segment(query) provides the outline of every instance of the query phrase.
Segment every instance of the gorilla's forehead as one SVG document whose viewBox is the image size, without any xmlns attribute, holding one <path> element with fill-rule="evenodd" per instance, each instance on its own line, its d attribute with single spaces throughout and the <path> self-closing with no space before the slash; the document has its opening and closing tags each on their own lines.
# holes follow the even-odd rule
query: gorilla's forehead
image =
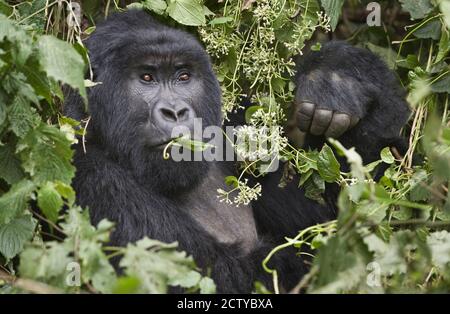
<svg viewBox="0 0 450 314">
<path fill-rule="evenodd" d="M 140 34 L 130 41 L 128 45 L 124 45 L 122 51 L 124 56 L 133 56 L 131 63 L 144 63 L 156 66 L 176 66 L 180 64 L 189 65 L 199 65 L 209 62 L 209 58 L 201 45 L 193 38 L 182 32 L 153 32 L 148 30 L 139 32 Z"/>
</svg>

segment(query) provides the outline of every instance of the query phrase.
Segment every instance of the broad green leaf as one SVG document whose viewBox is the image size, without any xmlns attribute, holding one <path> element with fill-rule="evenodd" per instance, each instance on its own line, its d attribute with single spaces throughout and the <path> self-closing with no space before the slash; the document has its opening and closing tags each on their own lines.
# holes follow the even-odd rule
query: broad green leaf
<svg viewBox="0 0 450 314">
<path fill-rule="evenodd" d="M 366 171 L 363 165 L 363 162 L 361 156 L 356 152 L 355 148 L 346 149 L 340 142 L 334 139 L 330 138 L 329 141 L 335 148 L 338 153 L 338 154 L 343 155 L 346 157 L 348 163 L 350 164 L 351 172 L 354 178 L 356 178 L 360 180 L 364 180 Z"/>
<path fill-rule="evenodd" d="M 229 16 L 224 16 L 226 17 L 219 17 L 215 18 L 208 23 L 210 25 L 215 25 L 229 23 L 227 22 L 233 21 L 233 17 Z"/>
<path fill-rule="evenodd" d="M 224 179 L 226 185 L 236 187 L 238 186 L 238 179 L 234 176 L 229 176 L 225 177 L 225 181 Z"/>
<path fill-rule="evenodd" d="M 387 210 L 389 206 L 385 203 L 381 202 L 369 201 L 365 200 L 357 205 L 357 209 L 356 209 L 358 213 L 364 215 L 365 218 L 375 223 L 379 223 L 383 220 L 386 215 Z"/>
<path fill-rule="evenodd" d="M 31 107 L 29 103 L 25 98 L 21 96 L 17 96 L 14 101 L 12 105 L 10 106 L 8 111 L 9 129 L 15 133 L 19 137 L 24 137 L 29 131 L 37 126 L 41 120 L 37 114 L 35 109 Z"/>
<path fill-rule="evenodd" d="M 322 177 L 318 174 L 314 172 L 313 172 L 311 176 L 305 183 L 303 186 L 305 192 L 305 196 L 310 199 L 314 200 L 321 204 L 322 204 L 326 203 L 322 195 L 324 193 L 325 189 L 325 182 Z"/>
<path fill-rule="evenodd" d="M 437 56 L 436 57 L 436 63 L 440 62 L 446 57 L 450 50 L 450 38 L 449 34 L 450 30 L 450 26 L 449 25 L 449 29 L 445 29 L 445 26 L 443 26 L 443 29 L 439 43 L 439 51 Z M 450 16 L 450 11 L 449 14 Z"/>
<path fill-rule="evenodd" d="M 81 96 L 86 100 L 87 98 L 84 83 L 84 62 L 82 56 L 68 43 L 60 40 L 53 36 L 44 35 L 40 37 L 38 41 L 39 53 L 39 59 L 42 69 L 46 72 L 48 76 L 56 80 L 69 85 L 78 90 Z"/>
<path fill-rule="evenodd" d="M 57 221 L 59 212 L 63 205 L 63 201 L 60 195 L 56 189 L 54 184 L 51 182 L 46 182 L 39 190 L 37 196 L 38 205 L 44 214 L 50 221 L 55 222 Z"/>
<path fill-rule="evenodd" d="M 211 278 L 205 277 L 204 277 L 200 280 L 199 285 L 200 289 L 200 293 L 205 294 L 212 294 L 216 292 L 216 286 L 214 282 Z"/>
<path fill-rule="evenodd" d="M 0 253 L 8 260 L 12 258 L 22 251 L 24 245 L 26 241 L 30 240 L 33 235 L 36 223 L 35 222 L 31 215 L 27 215 L 15 219 L 6 224 L 0 226 Z"/>
<path fill-rule="evenodd" d="M 169 4 L 167 8 L 168 15 L 181 24 L 192 26 L 198 26 L 206 24 L 205 14 L 203 6 L 202 1 L 198 0 L 169 0 Z"/>
<path fill-rule="evenodd" d="M 377 55 L 383 60 L 384 60 L 390 69 L 395 69 L 396 60 L 397 58 L 397 54 L 393 49 L 379 46 L 373 44 L 369 42 L 368 44 L 367 42 L 367 48 Z"/>
<path fill-rule="evenodd" d="M 23 162 L 24 170 L 30 174 L 36 183 L 41 184 L 47 181 L 60 181 L 69 185 L 75 173 L 75 169 L 71 162 L 73 154 L 71 147 L 71 141 L 59 130 L 55 127 L 42 123 L 34 131 L 29 133 L 26 137 L 20 140 L 17 149 Z"/>
<path fill-rule="evenodd" d="M 3 178 L 7 183 L 12 184 L 16 183 L 22 179 L 24 174 L 19 161 L 14 154 L 10 146 L 0 146 L 0 178 Z"/>
<path fill-rule="evenodd" d="M 74 204 L 75 200 L 75 192 L 71 186 L 62 182 L 58 181 L 56 181 L 55 184 L 55 188 L 59 194 L 67 200 L 69 205 L 71 206 Z"/>
<path fill-rule="evenodd" d="M 391 164 L 395 162 L 395 159 L 389 147 L 385 147 L 381 152 L 380 154 L 382 161 L 388 164 Z"/>
<path fill-rule="evenodd" d="M 32 52 L 32 48 L 31 37 L 22 29 L 17 26 L 12 19 L 9 19 L 4 15 L 0 13 L 0 44 L 5 38 L 13 44 L 13 46 L 10 52 L 10 56 L 17 65 L 21 65 L 25 64 L 28 58 Z"/>
<path fill-rule="evenodd" d="M 413 35 L 417 37 L 418 38 L 425 38 L 423 39 L 430 38 L 435 40 L 439 40 L 441 36 L 441 29 L 442 25 L 439 19 L 434 19 L 424 25 L 414 32 Z"/>
<path fill-rule="evenodd" d="M 67 270 L 67 265 L 73 261 L 69 256 L 71 253 L 70 248 L 67 243 L 53 242 L 46 242 L 45 246 L 27 245 L 24 250 L 20 255 L 19 273 L 21 277 L 37 280 L 44 280 L 55 286 L 67 288 L 66 282 Z"/>
<path fill-rule="evenodd" d="M 420 65 L 416 55 L 410 54 L 408 55 L 407 55 L 406 59 L 397 60 L 397 65 L 400 67 L 410 69 L 412 70 Z"/>
<path fill-rule="evenodd" d="M 145 238 L 133 244 L 129 244 L 126 249 L 125 254 L 120 263 L 120 266 L 125 268 L 125 272 L 127 276 L 139 278 L 141 285 L 139 288 L 139 293 L 166 293 L 169 285 L 181 285 L 187 288 L 199 288 L 199 284 L 201 280 L 195 269 L 195 264 L 191 256 L 187 256 L 185 252 L 181 252 L 176 249 L 177 243 L 168 244 Z"/>
<path fill-rule="evenodd" d="M 357 250 L 355 241 L 351 241 L 353 247 L 349 246 L 348 241 L 336 236 L 330 238 L 324 246 L 320 247 L 318 254 L 314 260 L 314 264 L 319 270 L 314 284 L 309 286 L 310 293 L 337 293 L 347 291 L 357 286 L 361 279 L 366 277 L 366 263 L 362 258 L 361 254 L 356 254 L 355 250 Z"/>
<path fill-rule="evenodd" d="M 1 0 L 0 3 L 0 13 L 5 14 L 3 15 L 9 16 L 13 11 L 12 7 L 5 2 L 6 1 Z"/>
<path fill-rule="evenodd" d="M 325 181 L 330 183 L 334 182 L 339 179 L 340 175 L 340 165 L 335 157 L 333 152 L 331 148 L 326 144 L 325 144 L 319 154 L 317 162 L 317 168 L 320 175 Z"/>
<path fill-rule="evenodd" d="M 330 25 L 333 31 L 334 31 L 338 23 L 340 15 L 341 15 L 342 7 L 344 3 L 344 0 L 321 0 L 322 7 L 324 8 L 325 12 L 330 19 Z"/>
<path fill-rule="evenodd" d="M 440 1 L 440 9 L 441 11 L 444 15 L 444 20 L 447 27 L 450 31 L 450 1 L 447 1 L 444 0 Z"/>
<path fill-rule="evenodd" d="M 413 20 L 420 19 L 424 18 L 433 8 L 429 0 L 400 0 L 403 9 L 408 12 Z"/>
<path fill-rule="evenodd" d="M 191 271 L 186 274 L 182 274 L 180 275 L 182 276 L 173 278 L 169 283 L 173 286 L 180 286 L 186 288 L 192 287 L 198 284 L 200 284 L 199 283 L 201 279 L 201 275 L 196 271 Z"/>
<path fill-rule="evenodd" d="M 436 93 L 446 93 L 450 94 L 450 74 L 448 74 L 446 75 L 438 81 L 432 84 L 431 86 L 431 90 Z"/>
<path fill-rule="evenodd" d="M 147 0 L 142 3 L 144 8 L 145 8 L 156 13 L 160 15 L 162 15 L 165 13 L 167 6 L 166 2 L 162 0 Z"/>
<path fill-rule="evenodd" d="M 27 201 L 31 198 L 31 194 L 34 189 L 34 184 L 30 181 L 26 180 L 22 180 L 12 186 L 8 192 L 0 196 L 0 224 L 8 223 L 11 219 L 21 214 L 27 207 Z"/>
<path fill-rule="evenodd" d="M 138 293 L 139 288 L 141 284 L 141 283 L 139 279 L 140 278 L 127 276 L 125 277 L 118 278 L 115 284 L 113 291 L 114 294 L 129 294 Z"/>
</svg>

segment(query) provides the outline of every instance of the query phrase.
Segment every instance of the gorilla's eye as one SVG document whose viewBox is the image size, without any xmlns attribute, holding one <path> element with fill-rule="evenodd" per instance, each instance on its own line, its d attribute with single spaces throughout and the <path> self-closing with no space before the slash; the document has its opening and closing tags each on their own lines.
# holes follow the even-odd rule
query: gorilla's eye
<svg viewBox="0 0 450 314">
<path fill-rule="evenodd" d="M 150 82 L 154 81 L 154 79 L 152 75 L 147 73 L 142 75 L 141 74 L 141 79 L 146 82 Z"/>
<path fill-rule="evenodd" d="M 185 73 L 183 73 L 178 76 L 178 80 L 181 81 L 187 81 L 191 78 L 190 77 L 189 73 L 183 72 Z"/>
</svg>

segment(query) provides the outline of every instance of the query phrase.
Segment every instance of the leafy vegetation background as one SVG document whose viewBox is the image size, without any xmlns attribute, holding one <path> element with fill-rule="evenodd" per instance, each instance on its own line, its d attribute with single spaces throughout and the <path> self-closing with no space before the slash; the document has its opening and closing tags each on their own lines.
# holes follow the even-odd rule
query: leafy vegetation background
<svg viewBox="0 0 450 314">
<path fill-rule="evenodd" d="M 450 145 L 449 110 L 450 76 L 449 58 L 450 0 L 416 0 L 380 1 L 382 26 L 369 27 L 366 22 L 368 1 L 318 0 L 233 0 L 211 1 L 192 0 L 100 1 L 67 1 L 63 0 L 9 1 L 0 0 L 0 293 L 86 292 L 99 293 L 167 292 L 169 286 L 181 286 L 193 292 L 211 293 L 215 291 L 214 282 L 197 269 L 192 258 L 177 249 L 177 243 L 168 244 L 146 238 L 125 247 L 110 247 L 107 240 L 114 224 L 105 220 L 94 226 L 90 225 L 88 210 L 76 206 L 74 192 L 70 185 L 74 175 L 72 143 L 83 140 L 85 121 L 77 122 L 61 115 L 64 84 L 77 89 L 87 102 L 86 89 L 96 83 L 89 79 L 89 59 L 82 41 L 95 29 L 96 21 L 111 13 L 132 7 L 147 10 L 168 24 L 183 28 L 197 35 L 211 56 L 223 91 L 223 111 L 225 115 L 239 107 L 243 96 L 250 98 L 253 105 L 245 109 L 248 126 L 269 127 L 277 156 L 286 161 L 285 176 L 280 184 L 297 179 L 310 198 L 321 201 L 326 182 L 340 184 L 339 219 L 298 231 L 299 235 L 275 248 L 261 264 L 272 276 L 278 293 L 277 270 L 268 268 L 267 263 L 274 254 L 290 245 L 298 248 L 298 254 L 306 254 L 305 247 L 314 249 L 311 271 L 292 291 L 344 293 L 450 292 L 450 196 L 448 192 L 450 173 Z M 304 151 L 289 144 L 285 139 L 282 126 L 292 99 L 294 66 L 293 56 L 311 49 L 320 49 L 320 42 L 330 38 L 339 38 L 369 49 L 381 56 L 396 73 L 408 92 L 408 99 L 413 111 L 410 122 L 404 131 L 411 147 L 403 157 L 394 149 L 386 148 L 381 151 L 379 161 L 365 166 L 355 150 L 332 140 L 319 151 Z M 258 186 L 248 186 L 241 176 L 224 178 L 231 189 L 217 191 L 222 200 L 237 205 L 248 202 L 265 192 Z M 242 166 L 242 173 L 264 175 L 261 160 L 249 158 Z M 374 168 L 382 162 L 389 168 L 377 183 L 372 178 Z M 116 276 L 110 261 L 119 256 L 125 273 Z M 335 152 L 346 157 L 351 171 L 344 171 L 336 159 Z M 255 282 L 255 292 L 269 292 L 260 284 Z"/>
</svg>

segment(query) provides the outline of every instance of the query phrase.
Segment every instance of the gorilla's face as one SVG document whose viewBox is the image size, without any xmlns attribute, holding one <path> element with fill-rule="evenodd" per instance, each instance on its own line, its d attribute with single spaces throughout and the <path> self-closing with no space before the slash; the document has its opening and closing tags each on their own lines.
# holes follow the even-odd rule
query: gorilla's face
<svg viewBox="0 0 450 314">
<path fill-rule="evenodd" d="M 211 125 L 219 125 L 221 120 L 220 111 L 220 89 L 206 53 L 197 41 L 187 34 L 171 29 L 170 32 L 143 32 L 144 38 L 131 43 L 129 39 L 110 55 L 103 58 L 98 57 L 100 65 L 94 66 L 95 80 L 102 83 L 92 88 L 90 95 L 90 108 L 97 135 L 102 137 L 108 148 L 113 148 L 118 155 L 128 154 L 130 150 L 140 148 L 155 152 L 173 139 L 173 128 L 182 127 L 193 135 L 194 118 L 201 119 L 201 128 Z M 98 59 L 93 54 L 92 59 Z"/>
<path fill-rule="evenodd" d="M 160 149 L 174 137 L 173 129 L 181 127 L 193 134 L 194 118 L 205 118 L 205 112 L 201 106 L 212 105 L 205 102 L 204 97 L 205 93 L 201 78 L 200 69 L 189 60 L 185 60 L 177 57 L 173 60 L 165 60 L 161 58 L 150 57 L 144 58 L 128 66 L 127 75 L 130 104 L 130 114 L 137 122 L 137 132 L 142 139 L 143 144 L 151 149 Z"/>
<path fill-rule="evenodd" d="M 198 41 L 190 34 L 157 24 L 144 12 L 136 12 L 126 15 L 117 15 L 110 18 L 94 32 L 87 42 L 95 81 L 102 82 L 89 90 L 89 112 L 91 118 L 88 142 L 100 144 L 110 157 L 135 170 L 137 176 L 145 176 L 144 181 L 152 182 L 160 188 L 168 190 L 191 186 L 194 181 L 201 177 L 208 166 L 205 162 L 184 161 L 179 162 L 163 160 L 162 148 L 173 138 L 172 129 L 179 127 L 190 130 L 193 137 L 194 121 L 201 119 L 201 128 L 221 124 L 221 109 L 220 88 L 211 66 L 210 59 Z M 195 126 L 197 133 L 200 126 Z"/>
</svg>

